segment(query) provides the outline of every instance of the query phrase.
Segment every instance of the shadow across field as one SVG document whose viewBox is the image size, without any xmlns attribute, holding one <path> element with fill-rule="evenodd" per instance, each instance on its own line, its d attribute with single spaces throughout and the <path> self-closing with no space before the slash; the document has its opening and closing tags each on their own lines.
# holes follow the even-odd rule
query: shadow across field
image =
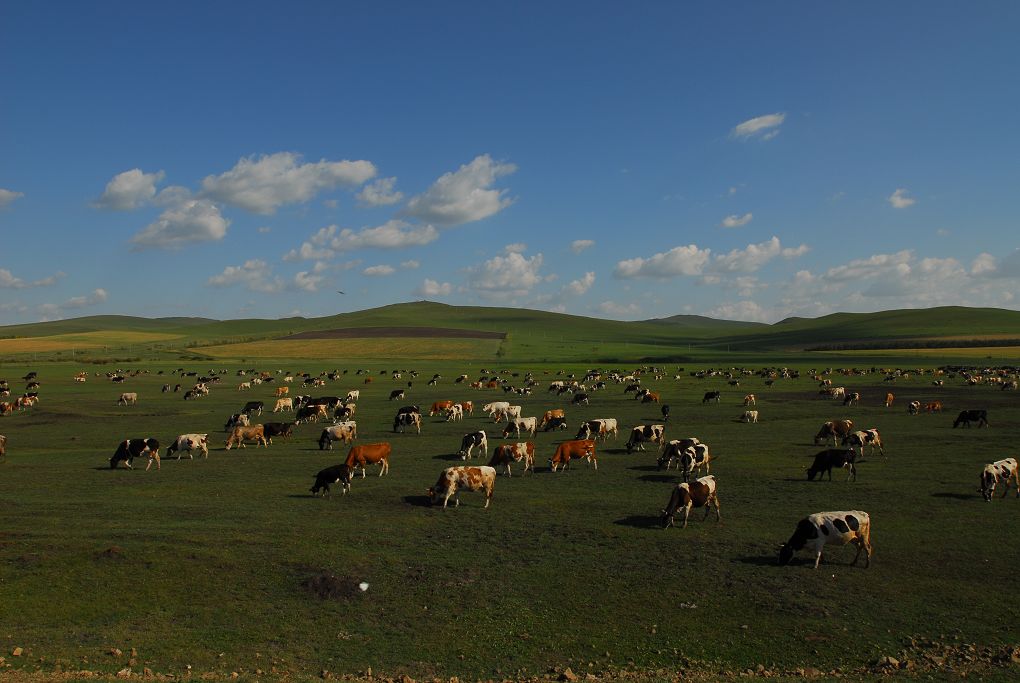
<svg viewBox="0 0 1020 683">
<path fill-rule="evenodd" d="M 662 522 L 660 516 L 644 515 L 631 515 L 626 517 L 616 520 L 614 524 L 636 528 L 649 529 L 662 529 Z"/>
<path fill-rule="evenodd" d="M 642 481 L 658 483 L 675 483 L 678 479 L 677 475 L 659 474 L 654 474 L 650 475 L 643 475 L 637 478 Z"/>
<path fill-rule="evenodd" d="M 979 497 L 975 494 L 967 494 L 955 492 L 936 492 L 931 494 L 932 497 L 959 500 L 973 500 Z"/>
<path fill-rule="evenodd" d="M 402 500 L 408 505 L 414 507 L 431 507 L 431 501 L 429 497 L 425 495 L 415 495 L 413 496 L 404 496 Z"/>
</svg>

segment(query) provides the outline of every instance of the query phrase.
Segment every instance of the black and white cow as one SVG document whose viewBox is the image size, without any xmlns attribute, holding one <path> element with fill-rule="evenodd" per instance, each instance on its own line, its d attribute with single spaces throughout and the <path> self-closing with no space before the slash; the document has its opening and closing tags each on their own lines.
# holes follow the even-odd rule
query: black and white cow
<svg viewBox="0 0 1020 683">
<path fill-rule="evenodd" d="M 224 431 L 229 431 L 238 426 L 250 426 L 250 421 L 248 415 L 243 413 L 230 415 L 224 426 Z"/>
<path fill-rule="evenodd" d="M 981 474 L 981 486 L 979 490 L 986 501 L 991 501 L 996 485 L 1001 481 L 1004 485 L 1002 497 L 1006 496 L 1009 490 L 1010 480 L 1017 486 L 1017 497 L 1020 498 L 1020 479 L 1018 479 L 1018 461 L 1012 457 L 986 465 Z"/>
<path fill-rule="evenodd" d="M 261 401 L 248 401 L 245 405 L 241 412 L 241 413 L 249 415 L 254 414 L 261 416 L 265 404 Z"/>
<path fill-rule="evenodd" d="M 483 457 L 487 457 L 487 436 L 485 431 L 479 431 L 466 434 L 462 437 L 461 447 L 458 453 L 464 460 L 472 458 L 472 450 L 477 447 L 481 449 L 483 453 Z"/>
<path fill-rule="evenodd" d="M 821 560 L 824 546 L 828 544 L 839 545 L 853 544 L 857 546 L 857 552 L 851 565 L 856 564 L 862 549 L 865 553 L 865 567 L 869 567 L 872 551 L 870 540 L 870 516 L 866 512 L 855 510 L 851 511 L 822 512 L 813 514 L 800 520 L 788 542 L 782 545 L 779 554 L 779 565 L 785 565 L 790 562 L 795 552 L 807 547 L 817 556 L 814 565 L 816 570 Z"/>
<path fill-rule="evenodd" d="M 187 451 L 189 459 L 193 459 L 193 454 L 196 449 L 206 458 L 208 457 L 208 434 L 191 433 L 189 434 L 181 434 L 177 438 L 167 449 L 164 457 L 168 458 L 176 453 L 179 461 L 183 451 Z"/>
<path fill-rule="evenodd" d="M 390 392 L 389 399 L 390 401 L 398 399 L 403 400 L 405 397 L 405 391 L 402 389 L 397 389 Z"/>
<path fill-rule="evenodd" d="M 154 459 L 157 463 L 157 469 L 159 469 L 159 440 L 151 438 L 141 438 L 127 439 L 119 443 L 118 448 L 110 459 L 110 469 L 116 468 L 119 463 L 123 462 L 127 468 L 132 469 L 132 464 L 134 459 L 143 455 L 147 456 L 149 461 L 146 470 L 148 470 Z"/>
<path fill-rule="evenodd" d="M 807 470 L 807 479 L 814 482 L 816 475 L 820 481 L 826 472 L 830 481 L 832 480 L 832 468 L 845 468 L 849 470 L 847 480 L 852 479 L 856 482 L 856 468 L 857 452 L 852 448 L 846 449 L 827 449 L 816 454 L 812 465 Z"/>
<path fill-rule="evenodd" d="M 413 427 L 419 435 L 421 428 L 421 417 L 420 413 L 412 412 L 403 413 L 399 412 L 395 415 L 393 426 L 393 432 L 404 432 L 407 427 Z"/>
<path fill-rule="evenodd" d="M 721 399 L 721 391 L 715 390 L 717 391 L 709 391 L 704 394 L 702 403 L 704 404 L 713 401 L 719 403 Z"/>
<path fill-rule="evenodd" d="M 345 495 L 349 487 L 351 476 L 351 471 L 348 465 L 344 464 L 338 464 L 322 470 L 315 475 L 315 481 L 310 491 L 314 497 L 322 489 L 323 496 L 329 494 L 331 484 L 342 483 L 342 490 Z"/>
<path fill-rule="evenodd" d="M 874 428 L 866 430 L 856 431 L 849 434 L 843 439 L 842 445 L 848 445 L 852 448 L 859 447 L 861 459 L 864 457 L 864 450 L 866 446 L 871 447 L 871 454 L 874 455 L 876 447 L 881 455 L 885 455 L 880 435 L 877 429 Z"/>
<path fill-rule="evenodd" d="M 644 442 L 651 442 L 661 446 L 663 442 L 664 429 L 664 425 L 638 425 L 632 429 L 630 437 L 625 445 L 628 453 L 631 453 L 635 448 L 644 451 Z"/>
</svg>

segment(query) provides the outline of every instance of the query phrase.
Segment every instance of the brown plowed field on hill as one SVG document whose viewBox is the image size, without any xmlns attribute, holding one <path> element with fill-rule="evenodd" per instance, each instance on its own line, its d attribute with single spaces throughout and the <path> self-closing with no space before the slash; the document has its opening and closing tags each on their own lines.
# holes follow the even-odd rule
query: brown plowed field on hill
<svg viewBox="0 0 1020 683">
<path fill-rule="evenodd" d="M 425 327 L 361 327 L 359 328 L 346 328 L 327 330 L 316 330 L 303 332 L 279 338 L 283 340 L 316 339 L 373 338 L 455 338 L 478 339 L 505 339 L 506 333 L 464 329 Z"/>
</svg>

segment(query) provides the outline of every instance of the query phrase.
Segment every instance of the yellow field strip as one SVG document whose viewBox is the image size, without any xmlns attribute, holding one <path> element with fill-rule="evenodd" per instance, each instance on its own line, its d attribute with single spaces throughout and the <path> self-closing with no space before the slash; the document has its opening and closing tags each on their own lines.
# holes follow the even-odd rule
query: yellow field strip
<svg viewBox="0 0 1020 683">
<path fill-rule="evenodd" d="M 63 351 L 74 349 L 90 349 L 167 341 L 180 339 L 182 335 L 149 332 L 127 331 L 99 331 L 84 333 L 73 333 L 40 337 L 31 337 L 8 339 L 0 339 L 0 353 L 21 353 Z"/>
</svg>

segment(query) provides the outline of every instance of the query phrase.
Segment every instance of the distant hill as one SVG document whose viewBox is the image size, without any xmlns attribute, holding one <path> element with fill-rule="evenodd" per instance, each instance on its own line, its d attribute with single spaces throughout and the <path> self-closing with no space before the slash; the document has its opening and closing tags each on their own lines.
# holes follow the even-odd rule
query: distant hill
<svg viewBox="0 0 1020 683">
<path fill-rule="evenodd" d="M 698 315 L 681 314 L 663 318 L 656 318 L 643 321 L 648 323 L 673 325 L 679 327 L 721 329 L 728 329 L 732 330 L 738 328 L 767 327 L 766 323 L 738 321 L 719 319 Z"/>
</svg>

